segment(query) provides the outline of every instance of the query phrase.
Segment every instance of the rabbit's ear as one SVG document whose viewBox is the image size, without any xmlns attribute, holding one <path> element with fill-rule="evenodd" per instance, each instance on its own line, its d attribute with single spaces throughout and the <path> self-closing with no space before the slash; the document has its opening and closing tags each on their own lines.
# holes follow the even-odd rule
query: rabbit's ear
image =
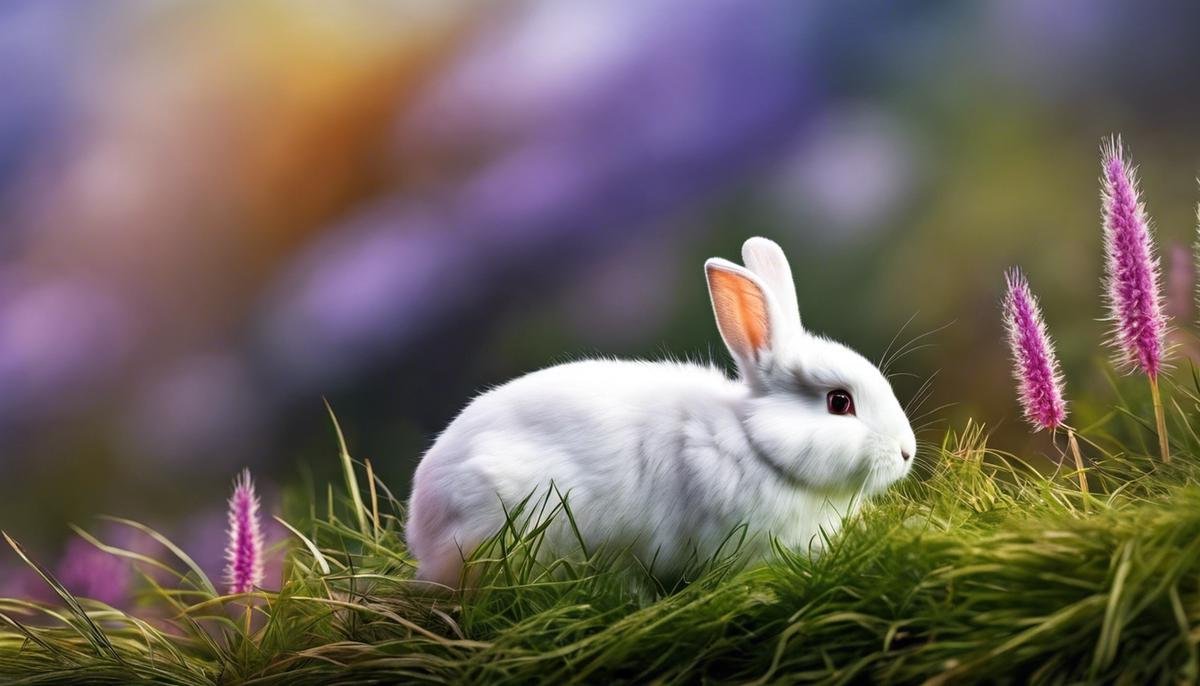
<svg viewBox="0 0 1200 686">
<path fill-rule="evenodd" d="M 778 318 L 774 314 L 775 307 L 767 290 L 753 273 L 729 261 L 713 257 L 705 263 L 707 282 L 718 328 L 726 345 L 735 358 L 744 376 L 754 380 L 757 376 L 756 371 L 764 353 L 770 349 L 773 343 L 775 322 Z"/>
<path fill-rule="evenodd" d="M 797 331 L 802 329 L 797 296 L 791 269 L 788 261 L 781 247 L 773 241 L 762 237 L 752 237 L 743 244 L 742 253 L 743 261 L 747 268 L 757 275 L 770 291 L 779 309 L 780 325 L 794 327 Z"/>
</svg>

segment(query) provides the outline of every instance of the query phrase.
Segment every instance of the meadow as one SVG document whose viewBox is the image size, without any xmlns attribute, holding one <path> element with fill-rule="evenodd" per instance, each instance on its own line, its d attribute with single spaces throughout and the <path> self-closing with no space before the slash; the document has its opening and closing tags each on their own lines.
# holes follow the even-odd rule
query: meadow
<svg viewBox="0 0 1200 686">
<path fill-rule="evenodd" d="M 893 683 L 1017 680 L 1038 683 L 1102 680 L 1141 683 L 1197 679 L 1200 612 L 1200 439 L 1191 420 L 1200 409 L 1200 378 L 1192 371 L 1186 384 L 1170 386 L 1173 461 L 1166 465 L 1156 456 L 1153 425 L 1123 408 L 1081 432 L 1091 493 L 1084 494 L 1070 468 L 1048 473 L 987 445 L 985 428 L 975 424 L 947 433 L 941 445 L 923 446 L 914 475 L 866 507 L 817 555 L 779 548 L 769 565 L 747 568 L 738 559 L 739 532 L 732 532 L 726 552 L 699 563 L 687 578 L 665 583 L 600 553 L 545 563 L 533 558 L 542 533 L 515 509 L 506 528 L 470 561 L 479 581 L 465 595 L 430 589 L 412 581 L 413 566 L 402 540 L 403 504 L 365 465 L 341 450 L 347 481 L 309 496 L 309 512 L 293 516 L 284 578 L 250 594 L 224 595 L 184 553 L 164 538 L 162 558 L 100 545 L 141 569 L 144 583 L 138 608 L 129 613 L 69 593 L 47 570 L 28 558 L 61 602 L 0 601 L 0 676 L 10 683 L 313 683 L 446 682 L 567 683 L 658 682 L 843 683 L 865 680 Z M 569 498 L 548 501 L 560 516 L 569 516 Z M 249 631 L 243 617 L 247 602 L 254 608 Z"/>
</svg>

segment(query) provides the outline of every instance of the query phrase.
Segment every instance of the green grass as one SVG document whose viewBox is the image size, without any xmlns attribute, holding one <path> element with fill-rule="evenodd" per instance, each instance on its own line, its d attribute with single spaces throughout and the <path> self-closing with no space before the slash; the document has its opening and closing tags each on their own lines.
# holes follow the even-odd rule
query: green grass
<svg viewBox="0 0 1200 686">
<path fill-rule="evenodd" d="M 542 538 L 521 509 L 471 564 L 479 587 L 464 596 L 429 591 L 411 582 L 412 562 L 404 550 L 402 504 L 369 469 L 340 451 L 349 485 L 331 488 L 288 523 L 294 534 L 280 591 L 255 594 L 253 631 L 245 634 L 242 598 L 220 596 L 181 550 L 172 560 L 130 559 L 146 575 L 143 601 L 133 615 L 72 596 L 30 559 L 62 601 L 49 606 L 16 599 L 0 600 L 0 679 L 16 683 L 228 683 L 287 684 L 410 682 L 843 682 L 954 683 L 977 680 L 1052 683 L 1110 679 L 1132 684 L 1197 680 L 1200 662 L 1200 440 L 1192 429 L 1200 381 L 1173 389 L 1172 436 L 1176 459 L 1168 466 L 1155 459 L 1153 434 L 1137 414 L 1118 410 L 1083 432 L 1093 495 L 1083 496 L 1071 472 L 1048 474 L 985 446 L 986 436 L 977 425 L 947 434 L 942 444 L 925 449 L 916 475 L 872 503 L 815 557 L 780 549 L 768 565 L 747 568 L 739 562 L 736 531 L 725 551 L 669 585 L 596 554 L 544 565 L 533 554 Z M 525 507 L 563 508 L 561 500 L 548 496 Z"/>
</svg>

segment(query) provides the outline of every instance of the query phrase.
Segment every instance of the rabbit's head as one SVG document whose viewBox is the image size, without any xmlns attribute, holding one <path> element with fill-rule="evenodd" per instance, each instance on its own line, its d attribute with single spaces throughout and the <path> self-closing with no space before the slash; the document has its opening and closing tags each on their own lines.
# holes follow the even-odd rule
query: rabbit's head
<svg viewBox="0 0 1200 686">
<path fill-rule="evenodd" d="M 754 237 L 743 244 L 744 267 L 719 258 L 708 259 L 705 268 L 718 328 L 751 392 L 741 421 L 752 450 L 783 480 L 803 489 L 821 493 L 875 493 L 908 474 L 917 448 L 912 428 L 886 377 L 872 363 L 844 345 L 803 329 L 791 270 L 781 248 L 770 240 Z"/>
</svg>

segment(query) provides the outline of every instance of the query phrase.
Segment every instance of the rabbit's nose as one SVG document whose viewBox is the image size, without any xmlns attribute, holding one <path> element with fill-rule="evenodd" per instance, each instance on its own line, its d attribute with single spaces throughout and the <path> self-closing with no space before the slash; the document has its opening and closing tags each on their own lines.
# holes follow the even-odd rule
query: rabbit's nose
<svg viewBox="0 0 1200 686">
<path fill-rule="evenodd" d="M 901 451 L 901 455 L 904 461 L 907 461 L 911 459 L 911 455 L 909 451 L 907 450 L 902 449 Z"/>
</svg>

